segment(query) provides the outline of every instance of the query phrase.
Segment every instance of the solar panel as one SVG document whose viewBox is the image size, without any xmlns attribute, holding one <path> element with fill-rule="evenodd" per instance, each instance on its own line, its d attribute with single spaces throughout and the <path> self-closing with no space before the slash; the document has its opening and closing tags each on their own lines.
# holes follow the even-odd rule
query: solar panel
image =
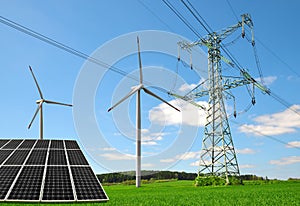
<svg viewBox="0 0 300 206">
<path fill-rule="evenodd" d="M 27 156 L 30 151 L 31 150 L 16 150 L 8 159 L 4 164 L 7 165 L 22 165 L 25 160 Z"/>
<path fill-rule="evenodd" d="M 0 140 L 0 201 L 15 201 L 48 202 L 105 201 L 109 200 L 99 181 L 90 166 L 76 141 L 70 140 Z"/>
<path fill-rule="evenodd" d="M 8 142 L 10 140 L 0 140 L 0 148 Z"/>
<path fill-rule="evenodd" d="M 16 182 L 8 198 L 8 199 L 23 200 L 39 200 L 42 181 L 44 169 L 44 166 L 30 167 L 27 166 L 22 169 L 21 173 Z"/>
<path fill-rule="evenodd" d="M 76 191 L 78 200 L 91 199 L 102 199 L 106 197 L 106 195 L 103 190 L 96 177 L 90 167 L 71 167 Z"/>
<path fill-rule="evenodd" d="M 68 153 L 68 157 L 70 165 L 88 165 L 88 163 L 85 158 L 82 152 L 80 151 L 82 150 L 68 150 L 67 153 Z"/>
<path fill-rule="evenodd" d="M 12 166 L 5 167 L 7 166 L 2 166 L 0 169 L 0 199 L 3 200 L 4 200 L 13 182 L 21 167 L 19 166 Z"/>
<path fill-rule="evenodd" d="M 67 166 L 51 166 L 47 168 L 47 170 L 45 184 L 43 196 L 42 200 L 74 200 L 74 198 L 71 181 L 69 173 L 69 170 Z"/>
<path fill-rule="evenodd" d="M 32 150 L 32 151 L 28 159 L 27 160 L 26 165 L 45 165 L 45 164 L 47 153 L 49 151 L 45 150 Z"/>
<path fill-rule="evenodd" d="M 64 149 L 64 146 L 63 141 L 56 140 L 52 140 L 51 143 L 51 144 L 50 148 L 52 149 L 56 148 L 54 149 Z"/>
<path fill-rule="evenodd" d="M 31 149 L 35 143 L 37 141 L 35 140 L 26 140 L 23 142 L 22 143 L 19 147 L 21 149 Z"/>
<path fill-rule="evenodd" d="M 50 141 L 48 140 L 44 140 L 40 141 L 40 140 L 36 143 L 35 148 L 38 149 L 48 149 Z"/>
<path fill-rule="evenodd" d="M 13 149 L 17 148 L 17 146 L 23 141 L 21 140 L 12 140 L 6 144 L 3 148 L 4 149 Z"/>
<path fill-rule="evenodd" d="M 66 149 L 80 149 L 79 146 L 76 141 L 66 140 L 65 141 Z"/>
<path fill-rule="evenodd" d="M 1 165 L 14 150 L 0 150 L 0 163 Z"/>
</svg>

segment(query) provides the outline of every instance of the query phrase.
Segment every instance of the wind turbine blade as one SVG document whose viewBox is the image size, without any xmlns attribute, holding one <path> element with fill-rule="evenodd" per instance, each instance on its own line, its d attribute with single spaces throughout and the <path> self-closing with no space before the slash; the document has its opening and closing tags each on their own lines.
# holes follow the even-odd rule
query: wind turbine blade
<svg viewBox="0 0 300 206">
<path fill-rule="evenodd" d="M 34 79 L 36 85 L 38 89 L 41 99 L 43 99 L 43 96 L 40 88 L 37 81 L 35 76 L 32 70 L 31 66 L 29 66 L 29 68 Z"/>
<path fill-rule="evenodd" d="M 145 88 L 142 89 L 148 94 L 156 98 L 165 103 L 176 110 L 180 112 L 180 110 L 175 107 L 160 97 L 155 94 L 149 90 Z"/>
<path fill-rule="evenodd" d="M 37 108 L 33 117 L 29 125 L 28 124 L 28 128 L 29 130 L 33 122 L 39 111 L 41 107 L 43 102 L 40 102 L 40 103 Z"/>
<path fill-rule="evenodd" d="M 144 83 L 143 82 L 142 67 L 141 57 L 140 52 L 140 47 L 139 38 L 137 35 L 137 39 L 138 51 L 138 56 L 139 64 L 139 68 L 140 72 L 139 70 L 140 74 L 140 84 Z"/>
<path fill-rule="evenodd" d="M 108 109 L 108 113 L 109 112 L 116 107 L 125 100 L 134 94 L 134 93 L 143 88 L 143 85 L 141 84 L 133 88 L 132 89 L 129 93 L 114 105 L 110 108 Z"/>
<path fill-rule="evenodd" d="M 55 104 L 59 105 L 68 106 L 72 107 L 74 105 L 70 104 L 62 103 L 48 100 L 44 100 L 45 103 L 51 104 Z"/>
</svg>

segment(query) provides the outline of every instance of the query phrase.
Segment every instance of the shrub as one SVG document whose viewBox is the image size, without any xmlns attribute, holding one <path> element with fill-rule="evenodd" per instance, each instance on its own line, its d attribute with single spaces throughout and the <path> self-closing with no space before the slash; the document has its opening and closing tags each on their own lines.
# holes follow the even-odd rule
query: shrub
<svg viewBox="0 0 300 206">
<path fill-rule="evenodd" d="M 218 176 L 197 176 L 195 180 L 195 186 L 216 186 L 233 185 L 239 185 L 243 184 L 241 180 L 238 177 L 232 176 L 227 179 L 229 179 L 229 183 L 226 183 L 226 179 L 222 177 Z"/>
</svg>

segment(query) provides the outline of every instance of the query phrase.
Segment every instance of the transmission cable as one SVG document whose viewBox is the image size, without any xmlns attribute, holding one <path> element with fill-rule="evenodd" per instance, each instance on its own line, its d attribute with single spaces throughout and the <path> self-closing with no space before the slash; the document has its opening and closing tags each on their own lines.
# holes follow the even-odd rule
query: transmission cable
<svg viewBox="0 0 300 206">
<path fill-rule="evenodd" d="M 170 9 L 171 9 L 172 12 L 187 26 L 198 38 L 201 38 L 201 36 L 197 31 L 180 13 L 168 0 L 162 0 L 166 6 Z"/>
<path fill-rule="evenodd" d="M 139 79 L 133 75 L 130 74 L 116 67 L 117 66 L 110 65 L 106 63 L 105 62 L 90 56 L 84 53 L 70 47 L 53 39 L 48 37 L 29 28 L 17 23 L 2 16 L 0 16 L 0 22 L 6 25 L 26 34 L 42 41 L 56 47 L 74 55 L 94 63 L 100 66 L 107 68 L 107 69 L 119 74 L 123 76 L 125 76 L 136 81 L 139 81 Z M 145 81 L 146 84 L 150 84 L 149 82 Z"/>
</svg>

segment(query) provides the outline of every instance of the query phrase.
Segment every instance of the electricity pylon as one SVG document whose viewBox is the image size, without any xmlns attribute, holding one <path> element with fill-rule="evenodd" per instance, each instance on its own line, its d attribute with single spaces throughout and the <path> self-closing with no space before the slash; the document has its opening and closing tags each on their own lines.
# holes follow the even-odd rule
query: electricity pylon
<svg viewBox="0 0 300 206">
<path fill-rule="evenodd" d="M 239 78 L 228 78 L 222 75 L 221 59 L 231 66 L 235 66 L 232 62 L 221 55 L 222 41 L 231 34 L 235 32 L 238 28 L 242 27 L 242 37 L 245 37 L 245 25 L 250 28 L 252 35 L 252 46 L 254 46 L 253 23 L 249 14 L 242 14 L 242 20 L 236 24 L 218 32 L 213 32 L 193 43 L 181 42 L 178 43 L 182 49 L 190 50 L 194 46 L 198 45 L 207 47 L 208 51 L 208 77 L 205 88 L 203 82 L 184 96 L 173 94 L 175 96 L 191 102 L 191 100 L 205 96 L 209 96 L 205 128 L 199 164 L 198 176 L 219 176 L 225 178 L 227 183 L 229 183 L 229 176 L 239 176 L 240 173 L 235 150 L 225 107 L 224 103 L 224 99 L 226 96 L 235 97 L 228 91 L 230 89 L 245 85 L 252 84 L 260 89 L 265 93 L 270 94 L 270 90 L 269 90 L 250 76 L 250 74 L 243 69 L 239 68 L 241 75 Z M 255 104 L 254 93 L 252 91 L 252 104 Z M 234 116 L 236 116 L 236 111 L 234 111 Z"/>
</svg>

